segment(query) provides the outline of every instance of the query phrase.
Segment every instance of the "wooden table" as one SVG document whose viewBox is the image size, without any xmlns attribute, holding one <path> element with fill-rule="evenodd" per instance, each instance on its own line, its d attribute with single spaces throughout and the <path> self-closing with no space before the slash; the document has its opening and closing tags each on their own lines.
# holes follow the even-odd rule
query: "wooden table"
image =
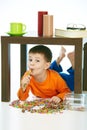
<svg viewBox="0 0 87 130">
<path fill-rule="evenodd" d="M 5 102 L 11 101 L 10 100 L 10 44 L 20 44 L 21 54 L 20 60 L 21 66 L 21 77 L 22 75 L 26 70 L 26 45 L 29 44 L 40 44 L 57 45 L 75 45 L 75 74 L 74 91 L 76 93 L 82 93 L 82 38 L 68 38 L 46 37 L 28 37 L 22 36 L 24 37 L 18 36 L 1 36 L 1 70 L 2 72 L 1 79 L 2 77 L 1 82 L 2 80 L 1 87 L 1 100 Z"/>
<path fill-rule="evenodd" d="M 87 91 L 87 41 L 84 45 L 84 62 L 83 67 L 84 65 L 83 72 L 83 90 Z"/>
</svg>

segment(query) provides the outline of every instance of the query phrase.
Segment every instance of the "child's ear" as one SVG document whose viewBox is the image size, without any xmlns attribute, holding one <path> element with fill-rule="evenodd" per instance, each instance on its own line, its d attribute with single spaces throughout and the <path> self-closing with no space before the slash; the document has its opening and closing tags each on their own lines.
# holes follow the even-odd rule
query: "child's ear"
<svg viewBox="0 0 87 130">
<path fill-rule="evenodd" d="M 49 62 L 47 62 L 45 68 L 46 69 L 48 69 L 49 68 L 51 63 Z"/>
</svg>

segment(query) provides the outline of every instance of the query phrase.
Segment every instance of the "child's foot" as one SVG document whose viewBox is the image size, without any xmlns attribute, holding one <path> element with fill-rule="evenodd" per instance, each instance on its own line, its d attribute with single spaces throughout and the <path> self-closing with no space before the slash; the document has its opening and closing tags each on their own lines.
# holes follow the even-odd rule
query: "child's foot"
<svg viewBox="0 0 87 130">
<path fill-rule="evenodd" d="M 56 61 L 58 65 L 59 65 L 62 60 L 65 56 L 66 49 L 62 46 L 60 51 L 59 56 Z"/>
<path fill-rule="evenodd" d="M 75 66 L 74 61 L 75 63 L 74 59 L 75 53 L 74 51 L 69 53 L 68 52 L 67 56 L 69 59 L 72 65 L 73 70 Z"/>
</svg>

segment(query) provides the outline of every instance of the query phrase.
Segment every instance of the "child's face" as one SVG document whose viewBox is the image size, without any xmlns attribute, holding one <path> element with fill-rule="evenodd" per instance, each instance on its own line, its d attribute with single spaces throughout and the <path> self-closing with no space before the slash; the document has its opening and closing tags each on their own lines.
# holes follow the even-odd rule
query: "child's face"
<svg viewBox="0 0 87 130">
<path fill-rule="evenodd" d="M 29 59 L 28 66 L 31 71 L 31 75 L 36 76 L 41 74 L 42 76 L 42 73 L 48 69 L 50 65 L 50 62 L 47 62 L 45 59 L 43 54 L 37 53 L 29 53 Z"/>
</svg>

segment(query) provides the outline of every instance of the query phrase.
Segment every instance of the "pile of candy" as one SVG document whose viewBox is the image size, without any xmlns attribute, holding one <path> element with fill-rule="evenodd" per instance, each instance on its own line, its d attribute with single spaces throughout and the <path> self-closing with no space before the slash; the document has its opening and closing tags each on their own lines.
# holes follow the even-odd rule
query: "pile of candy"
<svg viewBox="0 0 87 130">
<path fill-rule="evenodd" d="M 41 99 L 37 100 L 31 101 L 26 101 L 22 103 L 21 102 L 20 100 L 16 100 L 12 102 L 11 102 L 10 106 L 17 108 L 21 108 L 22 112 L 29 111 L 27 112 L 36 113 L 52 113 L 61 112 L 65 109 L 64 106 L 63 102 L 61 102 L 58 104 L 52 103 L 54 102 L 49 102 L 49 100 L 45 99 Z"/>
</svg>

